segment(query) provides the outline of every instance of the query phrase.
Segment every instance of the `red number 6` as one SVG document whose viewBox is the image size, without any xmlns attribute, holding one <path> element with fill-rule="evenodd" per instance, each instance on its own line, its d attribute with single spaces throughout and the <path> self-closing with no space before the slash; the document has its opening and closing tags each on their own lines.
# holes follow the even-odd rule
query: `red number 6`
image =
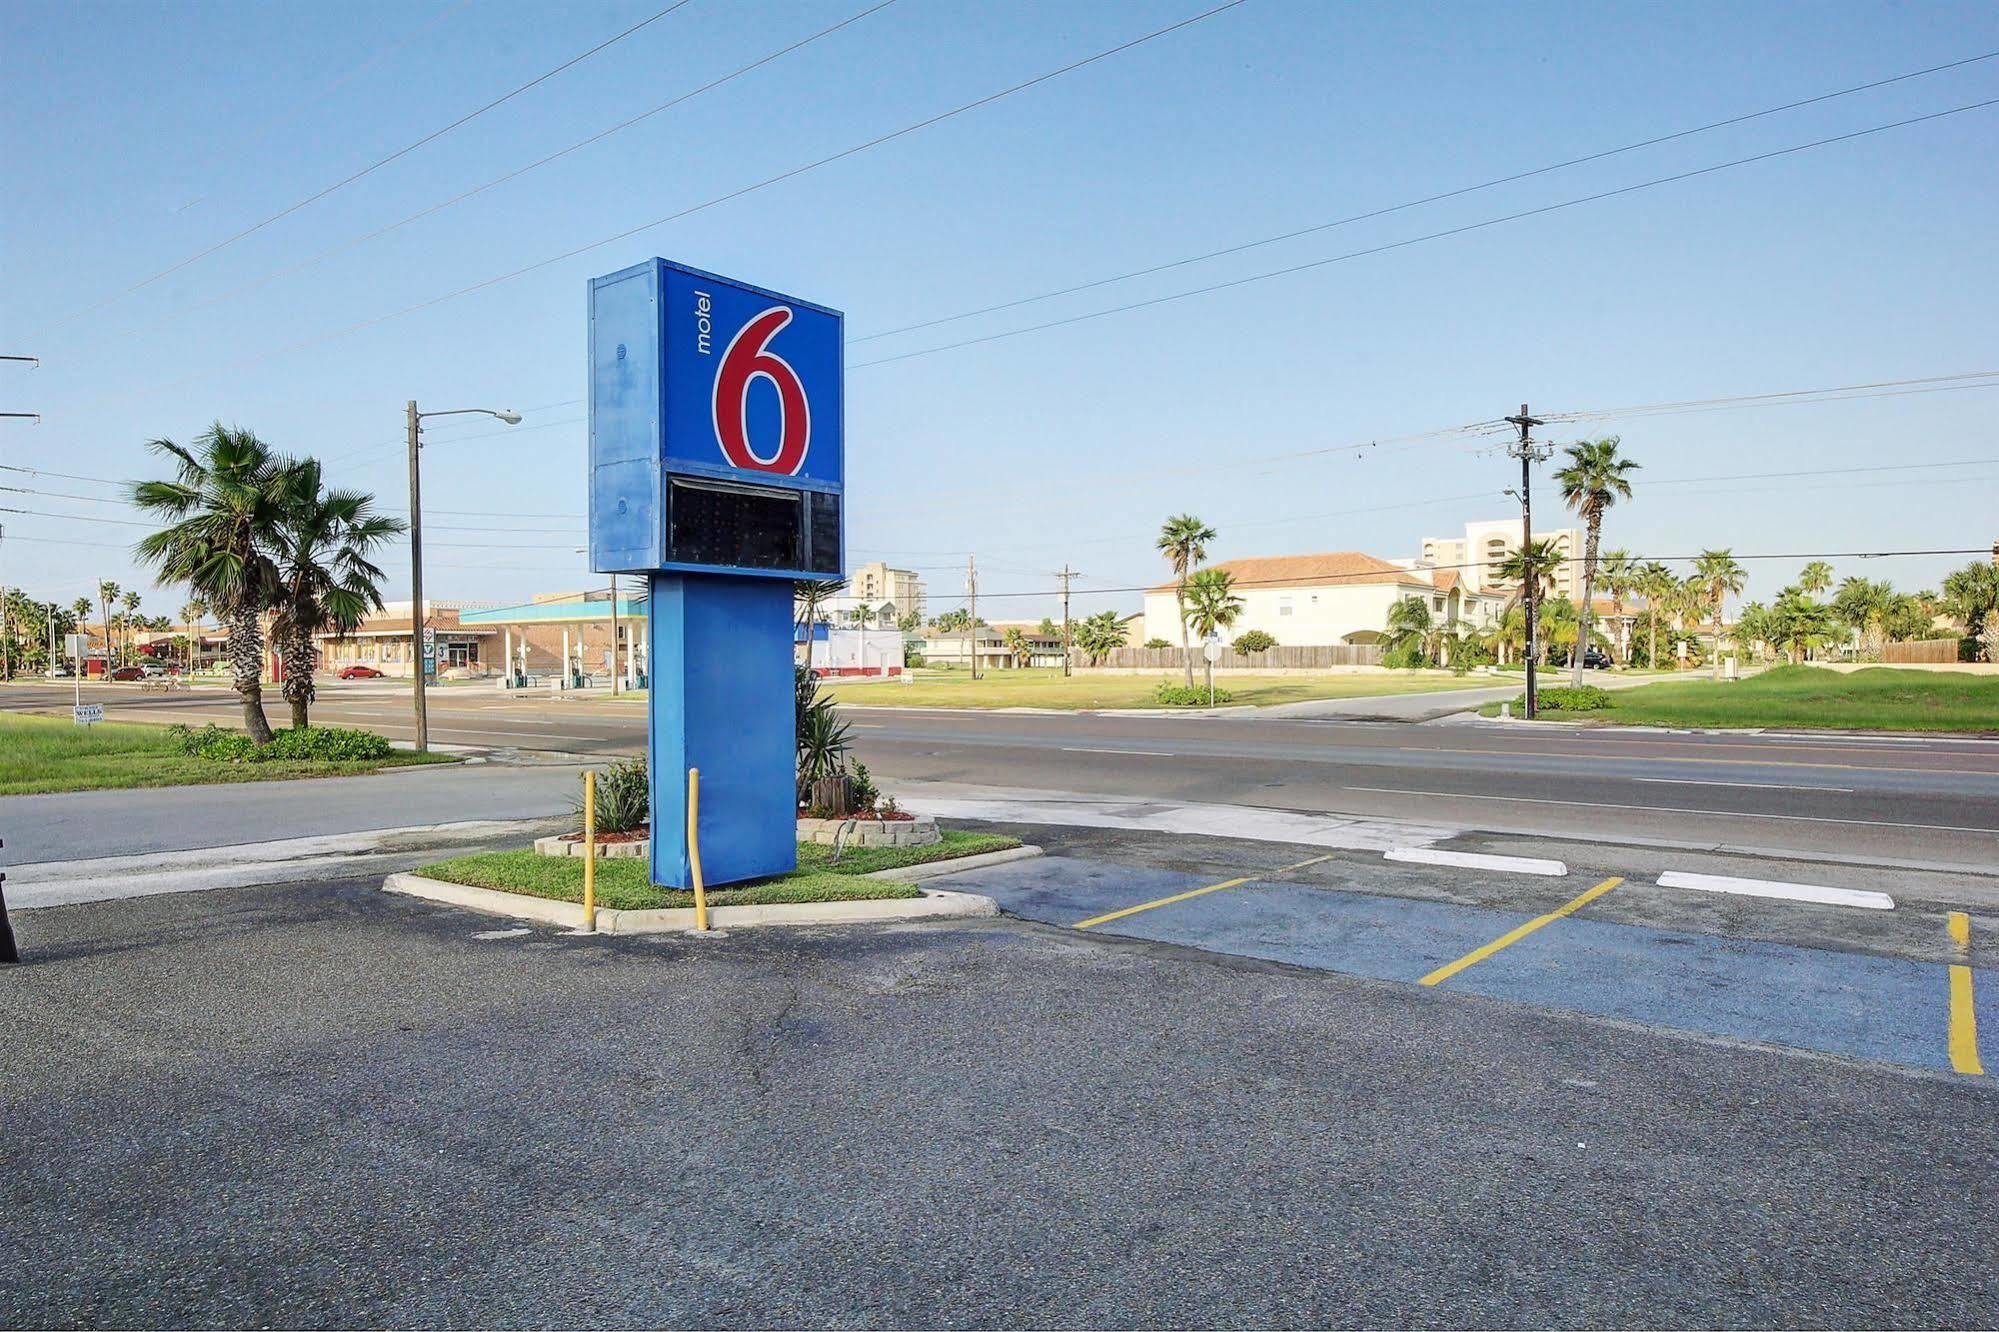
<svg viewBox="0 0 1999 1332">
<path fill-rule="evenodd" d="M 714 425 L 723 456 L 735 467 L 794 476 L 804 464 L 810 441 L 810 413 L 805 391 L 795 371 L 784 359 L 766 350 L 769 341 L 792 320 L 792 311 L 785 307 L 773 307 L 755 316 L 740 329 L 723 355 L 716 376 L 712 409 Z M 750 445 L 747 422 L 747 403 L 750 386 L 758 376 L 768 379 L 777 391 L 781 408 L 782 434 L 776 451 L 769 457 L 759 457 Z"/>
</svg>

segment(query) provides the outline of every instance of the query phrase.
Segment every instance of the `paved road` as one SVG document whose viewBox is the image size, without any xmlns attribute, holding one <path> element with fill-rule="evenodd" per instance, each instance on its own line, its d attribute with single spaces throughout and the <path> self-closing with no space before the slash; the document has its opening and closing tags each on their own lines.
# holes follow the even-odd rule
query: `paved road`
<svg viewBox="0 0 1999 1332">
<path fill-rule="evenodd" d="M 1999 1211 L 1991 1204 L 1999 1122 L 1986 1081 L 1747 1046 L 1519 1004 L 1005 920 L 882 931 L 741 932 L 727 939 L 591 940 L 496 922 L 347 884 L 195 894 L 25 912 L 18 924 L 36 961 L 0 982 L 0 1119 L 7 1124 L 0 1233 L 0 1322 L 10 1326 L 354 1325 L 1710 1325 L 1989 1326 L 1999 1320 Z"/>
<path fill-rule="evenodd" d="M 1120 794 L 1394 818 L 1540 836 L 1679 844 L 1907 865 L 1951 865 L 1989 874 L 1999 865 L 1999 743 L 1974 739 L 1672 733 L 1492 725 L 1421 725 L 1258 717 L 1185 717 L 853 708 L 848 711 L 859 753 L 879 775 L 890 779 Z M 439 742 L 499 747 L 530 755 L 635 753 L 644 745 L 644 706 L 638 703 L 562 702 L 481 688 L 440 689 L 432 705 L 433 735 Z M 315 715 L 407 737 L 406 691 L 395 685 L 329 685 Z M 230 695 L 215 692 L 165 696 L 103 686 L 113 717 L 231 721 Z M 0 692 L 6 707 L 68 707 L 66 691 L 19 685 Z M 492 817 L 469 809 L 458 818 Z"/>
</svg>

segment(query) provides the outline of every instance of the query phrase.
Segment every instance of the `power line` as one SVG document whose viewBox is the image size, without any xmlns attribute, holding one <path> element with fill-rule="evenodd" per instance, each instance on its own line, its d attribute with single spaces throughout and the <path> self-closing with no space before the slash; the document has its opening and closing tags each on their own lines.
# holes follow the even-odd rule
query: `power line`
<svg viewBox="0 0 1999 1332">
<path fill-rule="evenodd" d="M 700 86 L 518 168 L 384 226 L 330 247 L 300 261 L 268 272 L 241 285 L 166 313 L 146 324 L 125 330 L 121 336 L 128 336 L 180 314 L 213 306 L 314 266 L 323 261 L 465 201 L 700 96 L 835 33 L 894 4 L 897 0 L 880 0 L 876 4 Z"/>
<path fill-rule="evenodd" d="M 1727 407 L 1769 405 L 1792 399 L 1816 398 L 1823 395 L 1873 396 L 1861 391 L 1900 389 L 1916 386 L 1999 387 L 1999 369 L 1944 375 L 1768 393 L 1639 404 L 1613 408 L 1589 409 L 1551 414 L 1548 419 L 1557 423 L 1571 423 L 1591 419 L 1659 414 Z M 1842 396 L 1828 399 L 1834 401 L 1847 400 Z"/>
<path fill-rule="evenodd" d="M 688 4 L 692 0 L 679 0 L 606 40 L 440 128 L 250 226 L 114 294 L 43 327 L 43 333 L 57 329 L 148 286 L 255 233 L 428 144 L 569 69 Z"/>
<path fill-rule="evenodd" d="M 1998 58 L 1997 50 L 1763 109 L 1454 189 L 1183 258 L 1037 294 L 846 339 L 850 346 L 1002 311 L 1184 267 L 1436 203 L 1796 109 Z"/>
<path fill-rule="evenodd" d="M 247 360 L 171 382 L 165 388 L 220 375 L 413 314 L 582 255 L 802 175 L 991 104 L 1077 70 L 1115 56 L 1239 6 L 1247 0 L 1226 0 L 1220 5 L 982 97 L 761 180 L 506 273 L 496 275 L 412 305 L 277 348 Z"/>
<path fill-rule="evenodd" d="M 1966 548 L 1730 554 L 1738 561 L 1765 561 L 1990 555 L 1990 545 Z M 1232 587 L 1291 585 L 1299 586 L 1384 578 L 1391 571 L 1371 570 L 1348 574 L 1329 574 L 1304 580 L 1294 577 L 1263 579 L 1232 579 Z M 1485 560 L 1451 564 L 1425 565 L 1402 570 L 1411 576 L 1498 566 L 1503 560 Z M 1171 590 L 1171 583 L 1087 589 L 1088 596 Z M 1047 589 L 990 592 L 981 588 L 978 595 L 983 599 L 1033 597 L 1047 597 L 1054 595 Z M 1700 555 L 1630 555 L 1637 562 L 1696 563 Z M 1584 555 L 1557 556 L 1558 563 L 1583 564 Z"/>
<path fill-rule="evenodd" d="M 469 7 L 471 0 L 458 0 L 398 41 L 379 48 L 370 56 L 323 86 L 320 91 L 291 105 L 283 115 L 268 119 L 255 131 L 236 140 L 225 152 L 232 155 L 267 138 L 281 126 L 297 119 L 306 110 L 325 100 L 340 88 L 365 71 L 405 48 Z M 184 203 L 176 212 L 184 212 L 207 197 L 203 195 Z M 222 152 L 213 151 L 207 155 L 211 162 L 223 156 Z"/>
<path fill-rule="evenodd" d="M 1250 285 L 1480 230 L 1847 141 L 1999 105 L 1998 97 L 1669 175 L 1324 258 L 1226 281 L 1017 328 L 851 364 L 848 368 L 854 370 L 889 364 L 1035 333 Z"/>
</svg>

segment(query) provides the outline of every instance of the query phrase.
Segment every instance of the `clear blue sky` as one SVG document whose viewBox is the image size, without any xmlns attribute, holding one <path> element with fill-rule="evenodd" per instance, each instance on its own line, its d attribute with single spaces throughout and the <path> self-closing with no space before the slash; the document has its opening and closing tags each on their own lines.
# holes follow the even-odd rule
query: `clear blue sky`
<svg viewBox="0 0 1999 1332">
<path fill-rule="evenodd" d="M 217 417 L 331 460 L 337 478 L 403 504 L 402 404 L 529 408 L 525 425 L 436 428 L 425 459 L 432 595 L 498 600 L 585 585 L 583 371 L 585 280 L 656 253 L 844 308 L 855 337 L 1266 236 L 1999 47 L 1999 13 L 1988 4 L 1356 5 L 1256 0 L 1108 60 L 738 200 L 404 317 L 329 335 L 769 177 L 1202 11 L 1192 3 L 990 5 L 904 0 L 752 74 L 468 201 L 227 300 L 190 307 L 512 170 L 868 7 L 699 0 L 404 158 L 151 286 L 73 320 L 67 317 L 297 201 L 633 24 L 665 4 L 46 4 L 23 0 L 0 11 L 0 353 L 41 355 L 39 372 L 0 365 L 0 408 L 43 412 L 41 426 L 0 422 L 0 462 L 114 480 L 147 474 L 146 438 L 188 439 Z M 850 555 L 924 567 L 936 610 L 958 594 L 963 551 L 978 552 L 987 593 L 1044 589 L 1065 559 L 1099 589 L 1157 580 L 1150 536 L 1165 514 L 1191 509 L 1221 530 L 1215 557 L 1356 548 L 1392 557 L 1510 507 L 1508 461 L 1455 439 L 1277 462 L 1242 461 L 1494 418 L 1525 400 L 1549 412 L 1996 369 L 1999 108 L 1988 109 L 1232 290 L 849 373 Z M 1995 60 L 1199 265 L 852 348 L 854 363 L 1206 285 L 1999 95 Z M 1606 541 L 1649 555 L 1987 545 L 1999 534 L 1999 465 L 1650 488 L 1610 518 Z M 1999 457 L 1992 390 L 1593 422 L 1622 436 L 1650 479 Z M 0 505 L 75 518 L 1 514 L 0 580 L 67 602 L 107 576 L 144 587 L 153 612 L 179 605 L 136 573 L 117 506 L 0 491 Z M 1913 590 L 1963 558 L 1839 564 Z M 111 498 L 110 486 L 0 473 L 0 484 Z M 1749 596 L 1768 598 L 1796 564 L 1753 564 Z M 1040 596 L 982 604 L 992 617 L 1052 610 Z M 1138 605 L 1129 594 L 1080 596 L 1077 609 Z M 392 597 L 408 587 L 401 549 L 387 554 Z"/>
</svg>

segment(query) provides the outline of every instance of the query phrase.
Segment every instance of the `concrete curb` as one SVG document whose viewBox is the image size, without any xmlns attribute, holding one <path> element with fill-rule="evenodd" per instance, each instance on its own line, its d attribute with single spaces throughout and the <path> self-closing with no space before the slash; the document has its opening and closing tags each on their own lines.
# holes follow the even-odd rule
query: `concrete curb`
<svg viewBox="0 0 1999 1332">
<path fill-rule="evenodd" d="M 927 889 L 921 897 L 840 902 L 714 907 L 708 913 L 714 929 L 749 928 L 776 925 L 829 925 L 998 916 L 997 902 L 987 896 Z M 431 879 L 417 874 L 401 873 L 385 877 L 383 890 L 489 914 L 532 920 L 580 931 L 584 923 L 581 905 Z M 693 909 L 623 910 L 600 908 L 597 913 L 597 932 L 607 934 L 677 933 L 693 930 Z"/>
<path fill-rule="evenodd" d="M 1043 852 L 1042 848 L 1030 844 L 1017 847 L 953 859 L 942 860 L 874 872 L 866 877 L 883 880 L 905 882 L 917 882 L 992 865 L 1041 856 Z"/>
</svg>

